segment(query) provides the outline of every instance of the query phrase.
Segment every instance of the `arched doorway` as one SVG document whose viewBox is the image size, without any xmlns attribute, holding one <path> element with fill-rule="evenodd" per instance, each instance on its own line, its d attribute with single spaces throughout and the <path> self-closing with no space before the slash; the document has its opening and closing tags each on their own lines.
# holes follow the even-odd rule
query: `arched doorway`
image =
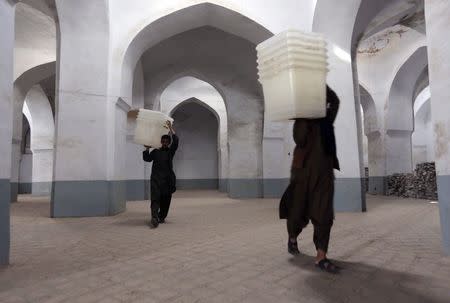
<svg viewBox="0 0 450 303">
<path fill-rule="evenodd" d="M 177 188 L 182 189 L 218 189 L 219 171 L 218 142 L 218 137 L 219 123 L 217 117 L 211 110 L 195 99 L 189 99 L 181 104 L 173 110 L 172 115 L 175 121 L 177 133 L 180 138 L 180 145 L 174 160 L 174 169 L 177 176 Z"/>
</svg>

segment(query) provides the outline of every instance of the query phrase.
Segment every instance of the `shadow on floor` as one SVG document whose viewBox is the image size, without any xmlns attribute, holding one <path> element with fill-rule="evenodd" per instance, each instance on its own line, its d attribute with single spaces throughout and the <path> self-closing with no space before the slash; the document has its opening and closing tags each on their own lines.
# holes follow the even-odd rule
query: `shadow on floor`
<svg viewBox="0 0 450 303">
<path fill-rule="evenodd" d="M 319 302 L 343 302 L 350 303 L 357 302 L 372 303 L 391 302 L 399 303 L 403 302 L 410 303 L 423 303 L 428 302 L 445 303 L 449 302 L 450 294 L 448 291 L 448 285 L 439 285 L 429 277 L 385 269 L 362 263 L 336 261 L 335 263 L 342 268 L 341 274 L 335 275 L 329 274 L 321 271 L 314 266 L 314 258 L 310 256 L 301 255 L 296 258 L 293 258 L 289 261 L 303 270 L 310 271 L 312 275 L 302 282 L 313 291 Z M 305 296 L 300 289 L 298 292 L 299 297 Z"/>
</svg>

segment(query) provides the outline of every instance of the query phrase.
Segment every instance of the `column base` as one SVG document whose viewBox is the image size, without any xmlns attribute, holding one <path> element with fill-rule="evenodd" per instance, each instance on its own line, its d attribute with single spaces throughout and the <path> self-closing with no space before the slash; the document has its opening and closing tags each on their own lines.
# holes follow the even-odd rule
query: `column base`
<svg viewBox="0 0 450 303">
<path fill-rule="evenodd" d="M 278 179 L 265 179 L 263 180 L 264 192 L 264 198 L 281 198 L 284 192 L 289 184 L 289 179 L 287 178 L 282 178 Z"/>
<path fill-rule="evenodd" d="M 32 190 L 31 192 L 33 196 L 47 196 L 51 195 L 51 192 L 52 182 L 33 182 L 32 185 Z"/>
<path fill-rule="evenodd" d="M 21 194 L 31 194 L 32 192 L 32 183 L 19 183 L 18 188 L 18 193 Z"/>
<path fill-rule="evenodd" d="M 218 190 L 219 186 L 219 182 L 218 179 L 177 179 L 177 189 L 183 190 L 186 189 L 190 189 L 209 190 Z"/>
<path fill-rule="evenodd" d="M 228 179 L 219 179 L 219 191 L 224 193 L 228 192 Z"/>
<path fill-rule="evenodd" d="M 126 200 L 129 201 L 139 201 L 146 200 L 146 186 L 149 186 L 149 181 L 145 180 L 127 180 L 126 183 Z"/>
<path fill-rule="evenodd" d="M 336 212 L 365 212 L 367 209 L 366 204 L 366 200 L 364 183 L 364 179 L 358 178 L 337 178 L 335 182 L 334 207 Z"/>
<path fill-rule="evenodd" d="M 57 218 L 62 217 L 81 217 L 104 216 L 113 216 L 126 210 L 126 181 L 57 181 L 53 182 L 51 204 L 51 217 Z"/>
<path fill-rule="evenodd" d="M 369 185 L 368 192 L 369 194 L 378 195 L 386 195 L 387 191 L 387 177 L 383 176 L 371 177 L 369 175 Z"/>
<path fill-rule="evenodd" d="M 18 198 L 19 190 L 19 183 L 15 182 L 11 182 L 10 185 L 10 202 L 13 203 L 17 202 Z"/>
<path fill-rule="evenodd" d="M 439 176 L 438 174 L 437 178 L 438 190 L 439 204 L 439 208 L 442 237 L 442 242 L 444 253 L 448 256 L 450 256 L 450 176 Z"/>
<path fill-rule="evenodd" d="M 0 266 L 9 264 L 10 244 L 10 214 L 11 192 L 11 184 L 9 179 L 0 179 Z"/>
<path fill-rule="evenodd" d="M 263 198 L 263 180 L 259 179 L 228 179 L 228 189 L 229 189 L 228 193 L 230 198 L 235 199 L 246 199 Z"/>
</svg>

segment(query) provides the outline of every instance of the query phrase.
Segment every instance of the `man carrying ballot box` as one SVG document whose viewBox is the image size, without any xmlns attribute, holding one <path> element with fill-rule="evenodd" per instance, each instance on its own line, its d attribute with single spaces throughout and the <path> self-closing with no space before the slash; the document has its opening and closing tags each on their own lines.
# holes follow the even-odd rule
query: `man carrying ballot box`
<svg viewBox="0 0 450 303">
<path fill-rule="evenodd" d="M 170 131 L 169 135 L 162 136 L 161 141 L 161 148 L 153 150 L 149 153 L 150 146 L 144 146 L 147 148 L 143 153 L 143 160 L 147 162 L 153 162 L 151 178 L 151 214 L 150 227 L 155 228 L 161 223 L 164 223 L 169 211 L 172 195 L 176 190 L 176 177 L 173 168 L 173 158 L 178 147 L 179 139 L 177 137 L 170 121 L 166 122 L 167 127 Z"/>
<path fill-rule="evenodd" d="M 331 228 L 333 224 L 334 216 L 333 200 L 334 192 L 334 169 L 339 169 L 339 164 L 336 154 L 336 144 L 333 125 L 339 108 L 339 100 L 335 92 L 327 86 L 327 113 L 325 118 L 319 119 L 296 119 L 293 130 L 293 136 L 296 144 L 291 171 L 291 183 L 284 194 L 280 204 L 280 218 L 287 219 L 287 228 L 289 237 L 288 244 L 288 252 L 294 255 L 299 254 L 297 238 L 310 221 L 314 226 L 314 234 L 313 238 L 317 253 L 315 265 L 326 272 L 336 273 L 339 269 L 326 256 L 328 249 Z"/>
</svg>

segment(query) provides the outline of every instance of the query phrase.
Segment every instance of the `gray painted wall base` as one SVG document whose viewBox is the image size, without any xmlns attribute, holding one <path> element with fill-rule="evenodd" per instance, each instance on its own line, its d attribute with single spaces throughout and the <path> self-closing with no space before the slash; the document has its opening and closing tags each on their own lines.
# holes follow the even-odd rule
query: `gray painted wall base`
<svg viewBox="0 0 450 303">
<path fill-rule="evenodd" d="M 15 182 L 11 182 L 10 185 L 10 193 L 9 198 L 10 196 L 10 202 L 15 203 L 13 202 L 17 202 L 18 198 L 19 190 L 19 184 Z"/>
<path fill-rule="evenodd" d="M 289 183 L 289 178 L 285 178 L 285 179 L 263 179 L 264 198 L 281 198 Z"/>
<path fill-rule="evenodd" d="M 18 193 L 21 194 L 31 194 L 32 192 L 32 183 L 19 183 L 18 186 Z"/>
<path fill-rule="evenodd" d="M 35 196 L 49 196 L 51 193 L 52 182 L 33 182 L 32 185 L 32 195 Z"/>
<path fill-rule="evenodd" d="M 450 256 L 450 176 L 439 176 L 438 174 L 437 179 L 438 190 L 439 204 L 439 208 L 441 228 L 443 248 L 444 252 L 447 256 Z"/>
<path fill-rule="evenodd" d="M 335 211 L 340 212 L 363 212 L 367 210 L 366 205 L 366 201 L 364 185 L 364 180 L 359 178 L 337 178 L 335 181 L 335 186 L 334 205 Z"/>
<path fill-rule="evenodd" d="M 139 201 L 146 200 L 146 186 L 149 186 L 149 181 L 143 180 L 127 180 L 126 183 L 126 200 L 129 201 Z"/>
<path fill-rule="evenodd" d="M 10 218 L 11 188 L 10 179 L 0 179 L 0 265 L 5 265 L 9 264 L 10 240 Z"/>
<path fill-rule="evenodd" d="M 369 175 L 369 185 L 368 192 L 369 194 L 378 195 L 386 195 L 387 189 L 387 177 L 383 176 L 376 176 L 370 177 Z"/>
<path fill-rule="evenodd" d="M 230 198 L 235 199 L 242 199 L 263 198 L 263 180 L 259 179 L 228 179 L 228 189 L 229 189 L 228 193 Z"/>
<path fill-rule="evenodd" d="M 79 217 L 102 216 L 112 216 L 124 211 L 126 207 L 126 181 L 57 181 L 53 183 L 51 203 L 51 217 Z"/>
<path fill-rule="evenodd" d="M 198 190 L 216 189 L 216 191 L 219 187 L 219 183 L 218 179 L 177 179 L 176 184 L 177 189 L 183 190 L 184 189 L 200 189 Z"/>
<path fill-rule="evenodd" d="M 228 180 L 226 179 L 219 179 L 219 191 L 224 193 L 228 192 Z"/>
</svg>

